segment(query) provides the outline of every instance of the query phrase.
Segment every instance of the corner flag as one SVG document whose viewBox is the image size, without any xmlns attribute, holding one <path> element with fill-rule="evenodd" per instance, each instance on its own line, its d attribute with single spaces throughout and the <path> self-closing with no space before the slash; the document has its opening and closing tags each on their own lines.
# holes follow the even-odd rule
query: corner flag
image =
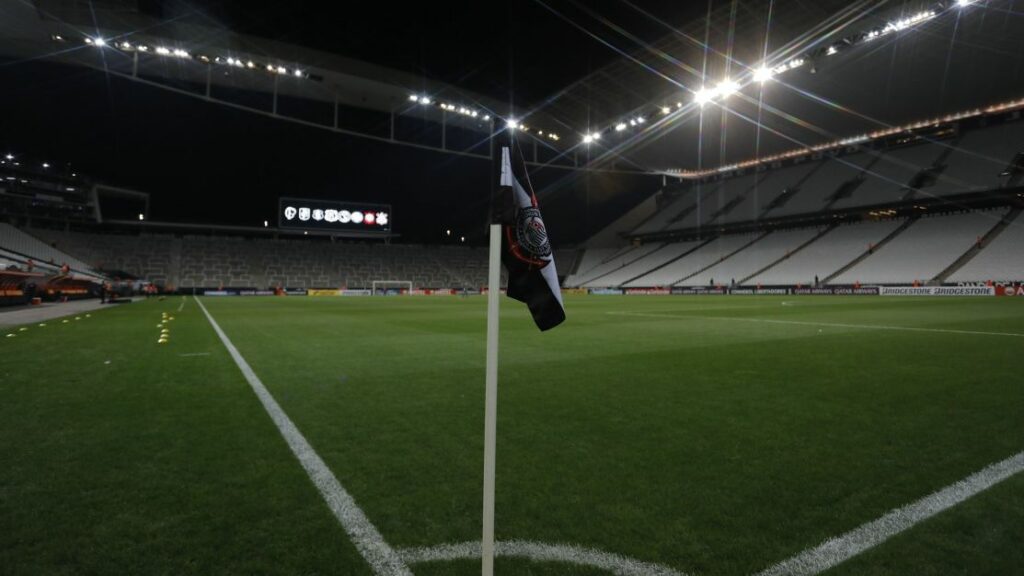
<svg viewBox="0 0 1024 576">
<path fill-rule="evenodd" d="M 502 148 L 499 200 L 496 204 L 498 211 L 496 222 L 502 224 L 503 231 L 502 261 L 508 271 L 507 295 L 527 305 L 539 330 L 545 331 L 562 323 L 566 319 L 552 251 L 548 237 L 521 153 L 514 142 L 510 146 Z"/>
</svg>

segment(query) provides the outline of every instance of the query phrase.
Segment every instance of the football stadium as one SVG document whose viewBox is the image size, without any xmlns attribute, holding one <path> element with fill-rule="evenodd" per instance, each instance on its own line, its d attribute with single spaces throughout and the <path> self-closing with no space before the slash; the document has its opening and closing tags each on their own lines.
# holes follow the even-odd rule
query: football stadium
<svg viewBox="0 0 1024 576">
<path fill-rule="evenodd" d="M 1013 0 L 661 0 L 351 3 L 166 0 L 0 0 L 0 575 L 114 574 L 783 576 L 784 575 L 1024 575 L 1024 4 Z"/>
</svg>

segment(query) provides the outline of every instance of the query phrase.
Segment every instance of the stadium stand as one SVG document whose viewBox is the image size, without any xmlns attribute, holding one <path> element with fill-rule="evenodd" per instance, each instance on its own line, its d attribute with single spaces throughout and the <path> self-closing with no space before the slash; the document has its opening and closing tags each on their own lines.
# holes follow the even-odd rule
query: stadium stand
<svg viewBox="0 0 1024 576">
<path fill-rule="evenodd" d="M 998 231 L 994 229 L 983 241 L 979 250 L 961 267 L 945 279 L 950 282 L 973 282 L 1004 281 L 1019 282 L 1024 281 L 1024 227 L 1019 216 L 1021 209 L 1016 209 L 1009 213 Z"/>
<path fill-rule="evenodd" d="M 434 246 L 339 243 L 298 239 L 278 239 L 186 235 L 182 237 L 166 234 L 123 235 L 32 229 L 33 234 L 68 248 L 72 252 L 102 269 L 124 271 L 164 287 L 183 288 L 246 287 L 264 288 L 275 286 L 302 288 L 367 288 L 376 280 L 409 280 L 418 288 L 479 288 L 487 282 L 487 253 L 485 249 L 462 246 Z M 558 270 L 569 271 L 575 263 L 575 250 L 558 250 L 555 255 Z"/>
<path fill-rule="evenodd" d="M 28 259 L 32 260 L 37 269 L 51 271 L 57 271 L 66 263 L 74 274 L 80 276 L 97 280 L 102 280 L 102 275 L 93 270 L 91 266 L 69 254 L 57 248 L 54 244 L 49 244 L 6 223 L 0 223 L 0 253 L 8 260 L 24 266 Z"/>
<path fill-rule="evenodd" d="M 663 245 L 642 258 L 638 259 L 626 266 L 588 283 L 585 287 L 608 287 L 631 286 L 631 281 L 640 276 L 647 274 L 664 266 L 679 258 L 701 244 L 697 242 L 678 242 Z"/>
<path fill-rule="evenodd" d="M 653 243 L 637 246 L 631 246 L 626 250 L 620 252 L 592 267 L 566 281 L 566 286 L 586 286 L 610 273 L 614 272 L 623 268 L 634 262 L 643 258 L 652 252 L 662 247 L 663 243 Z"/>
<path fill-rule="evenodd" d="M 933 279 L 1001 221 L 1008 210 L 1000 209 L 950 215 L 919 218 L 911 223 L 904 231 L 863 260 L 828 282 L 834 284 L 889 284 L 917 282 L 925 283 Z"/>
<path fill-rule="evenodd" d="M 1007 168 L 1017 153 L 1024 152 L 1024 122 L 1017 121 L 968 132 L 956 144 L 957 148 L 949 156 L 931 191 L 935 194 L 941 195 L 990 189 L 1003 185 L 1005 177 L 1000 176 Z"/>
<path fill-rule="evenodd" d="M 722 236 L 700 244 L 697 248 L 687 253 L 682 257 L 658 269 L 652 271 L 634 280 L 631 284 L 637 286 L 667 286 L 675 284 L 682 285 L 691 285 L 685 281 L 706 269 L 718 263 L 759 238 L 761 234 L 743 234 L 739 235 Z"/>
<path fill-rule="evenodd" d="M 735 281 L 736 285 L 743 284 L 746 279 L 783 258 L 798 251 L 806 244 L 821 234 L 822 230 L 812 228 L 806 229 L 771 232 L 726 258 L 722 261 L 689 277 L 679 285 L 698 286 L 715 284 L 728 285 Z"/>
<path fill-rule="evenodd" d="M 815 241 L 783 261 L 749 279 L 747 284 L 760 284 L 764 286 L 785 285 L 812 286 L 817 275 L 819 283 L 836 272 L 841 267 L 868 251 L 870 246 L 879 244 L 899 227 L 902 222 L 895 220 L 876 221 L 837 226 Z"/>
</svg>

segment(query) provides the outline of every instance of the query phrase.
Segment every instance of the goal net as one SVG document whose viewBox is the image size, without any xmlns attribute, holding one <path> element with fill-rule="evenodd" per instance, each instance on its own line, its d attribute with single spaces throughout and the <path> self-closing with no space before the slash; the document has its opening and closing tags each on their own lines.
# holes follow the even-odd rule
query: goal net
<svg viewBox="0 0 1024 576">
<path fill-rule="evenodd" d="M 413 285 L 411 281 L 383 280 L 374 280 L 372 283 L 372 295 L 411 295 L 413 290 Z"/>
</svg>

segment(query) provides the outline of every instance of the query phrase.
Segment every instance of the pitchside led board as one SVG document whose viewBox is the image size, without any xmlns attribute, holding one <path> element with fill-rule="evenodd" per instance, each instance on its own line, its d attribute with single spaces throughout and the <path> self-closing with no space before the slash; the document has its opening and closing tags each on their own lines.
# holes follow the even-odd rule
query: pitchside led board
<svg viewBox="0 0 1024 576">
<path fill-rule="evenodd" d="M 279 203 L 278 224 L 280 228 L 288 228 L 332 232 L 388 233 L 391 229 L 391 205 L 339 202 L 281 197 Z"/>
</svg>

